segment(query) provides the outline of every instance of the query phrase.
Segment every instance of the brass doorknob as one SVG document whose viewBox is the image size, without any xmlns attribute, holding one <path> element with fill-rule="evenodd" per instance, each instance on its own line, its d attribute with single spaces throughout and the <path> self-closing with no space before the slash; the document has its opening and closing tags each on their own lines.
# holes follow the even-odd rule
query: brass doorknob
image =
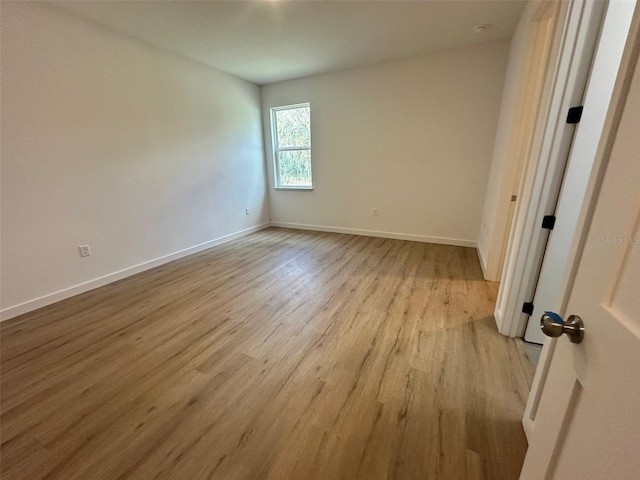
<svg viewBox="0 0 640 480">
<path fill-rule="evenodd" d="M 572 315 L 565 321 L 556 312 L 546 311 L 542 316 L 540 322 L 540 326 L 543 333 L 548 336 L 554 338 L 559 337 L 563 334 L 567 335 L 572 343 L 580 343 L 584 337 L 584 324 L 581 318 L 576 315 Z"/>
</svg>

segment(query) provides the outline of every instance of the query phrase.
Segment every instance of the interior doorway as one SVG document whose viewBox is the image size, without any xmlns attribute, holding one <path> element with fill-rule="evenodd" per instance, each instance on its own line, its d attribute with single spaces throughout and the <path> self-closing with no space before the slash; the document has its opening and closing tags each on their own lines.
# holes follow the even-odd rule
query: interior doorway
<svg viewBox="0 0 640 480">
<path fill-rule="evenodd" d="M 531 143 L 521 176 L 514 219 L 509 234 L 509 238 L 495 314 L 496 322 L 500 333 L 513 337 L 524 337 L 528 316 L 535 316 L 533 299 L 538 285 L 548 240 L 553 225 L 549 226 L 549 220 L 553 220 L 574 135 L 579 125 L 574 118 L 568 119 L 569 111 L 575 116 L 576 108 L 584 105 L 584 95 L 607 3 L 590 0 L 573 0 L 562 4 L 550 47 L 548 65 L 543 81 L 542 92 L 531 138 Z M 542 343 L 542 339 L 529 338 L 537 343 Z"/>
<path fill-rule="evenodd" d="M 543 105 L 543 96 L 549 81 L 548 74 L 555 47 L 554 40 L 560 17 L 567 14 L 562 2 L 543 2 L 537 8 L 531 20 L 526 42 L 526 58 L 520 80 L 517 111 L 513 133 L 509 143 L 508 158 L 513 159 L 507 179 L 509 184 L 507 195 L 509 202 L 504 204 L 502 214 L 506 214 L 506 223 L 503 228 L 497 275 L 498 279 L 502 274 L 511 230 L 523 176 L 536 140 L 536 127 Z"/>
<path fill-rule="evenodd" d="M 571 259 L 574 254 L 572 242 L 580 222 L 580 213 L 614 87 L 631 23 L 635 2 L 582 0 L 571 0 L 565 13 L 557 23 L 546 75 L 530 147 L 518 191 L 518 201 L 513 217 L 495 314 L 500 333 L 514 337 L 522 337 L 533 344 L 544 344 L 523 421 L 528 436 L 532 432 L 537 407 L 553 352 L 538 326 L 538 321 L 546 309 L 563 314 L 559 293 L 571 272 Z"/>
<path fill-rule="evenodd" d="M 598 27 L 598 40 L 593 57 L 585 92 L 583 114 L 576 130 L 557 204 L 554 211 L 558 219 L 554 228 L 550 233 L 533 301 L 534 307 L 529 325 L 545 343 L 534 380 L 523 423 L 528 434 L 533 430 L 533 424 L 553 353 L 552 342 L 547 342 L 536 324 L 546 309 L 563 313 L 562 287 L 568 283 L 573 273 L 572 267 L 576 254 L 575 238 L 585 219 L 581 218 L 582 206 L 587 199 L 588 185 L 597 156 L 600 140 L 606 127 L 605 123 L 614 93 L 617 77 L 622 64 L 624 49 L 627 42 L 636 2 L 611 1 L 607 4 Z"/>
</svg>

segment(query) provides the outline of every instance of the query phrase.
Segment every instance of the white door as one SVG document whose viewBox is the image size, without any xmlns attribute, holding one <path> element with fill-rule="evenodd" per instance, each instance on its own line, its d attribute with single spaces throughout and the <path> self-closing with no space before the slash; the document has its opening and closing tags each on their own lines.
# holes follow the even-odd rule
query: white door
<svg viewBox="0 0 640 480">
<path fill-rule="evenodd" d="M 584 210 L 585 228 L 579 242 L 575 276 L 564 312 L 580 316 L 584 320 L 585 332 L 584 340 L 578 344 L 571 343 L 566 335 L 555 340 L 555 350 L 539 405 L 529 447 L 520 480 L 556 479 L 567 480 L 613 479 L 611 480 L 640 479 L 640 159 L 640 70 L 638 66 L 638 52 L 640 48 L 639 15 L 636 11 L 625 57 L 612 107 L 600 146 L 598 168 L 590 182 L 591 200 Z"/>
</svg>

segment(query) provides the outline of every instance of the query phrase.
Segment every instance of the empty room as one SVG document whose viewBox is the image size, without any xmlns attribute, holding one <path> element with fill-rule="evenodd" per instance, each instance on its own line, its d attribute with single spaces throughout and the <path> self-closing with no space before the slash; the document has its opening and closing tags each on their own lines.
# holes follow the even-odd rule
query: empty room
<svg viewBox="0 0 640 480">
<path fill-rule="evenodd" d="M 640 468 L 640 377 L 632 371 L 640 364 L 640 161 L 640 70 L 640 11 L 634 0 L 244 1 L 1 1 L 0 6 L 0 477 L 4 480 L 60 479 L 381 480 L 635 479 Z"/>
</svg>

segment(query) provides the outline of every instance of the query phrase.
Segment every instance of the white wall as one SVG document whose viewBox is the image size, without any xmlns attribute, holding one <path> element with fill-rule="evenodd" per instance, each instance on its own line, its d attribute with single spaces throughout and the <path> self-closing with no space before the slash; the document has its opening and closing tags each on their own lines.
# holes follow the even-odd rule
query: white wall
<svg viewBox="0 0 640 480">
<path fill-rule="evenodd" d="M 311 225 L 338 231 L 371 231 L 401 238 L 476 246 L 499 112 L 509 46 L 508 40 L 461 49 L 451 50 L 416 58 L 262 86 L 262 97 L 265 138 L 270 139 L 269 107 L 306 102 L 311 102 L 312 152 L 314 191 L 276 191 L 273 187 L 273 159 L 270 145 L 266 146 L 271 214 L 275 224 L 293 226 Z M 379 208 L 379 216 L 372 217 L 372 208 Z"/>
<path fill-rule="evenodd" d="M 499 280 L 501 267 L 502 253 L 505 246 L 511 198 L 517 191 L 516 178 L 519 159 L 508 157 L 510 142 L 514 132 L 519 102 L 520 87 L 527 57 L 528 41 L 532 25 L 532 20 L 539 6 L 538 2 L 533 1 L 528 3 L 511 40 L 504 89 L 502 97 L 498 127 L 492 157 L 478 240 L 479 255 L 486 278 L 493 281 Z"/>
<path fill-rule="evenodd" d="M 24 2 L 2 2 L 1 209 L 2 303 L 5 318 L 145 268 L 130 268 L 270 221 L 266 189 L 258 87 L 226 74 L 148 46 L 43 5 Z M 89 243 L 93 256 L 81 259 L 76 246 Z M 252 213 L 245 217 L 245 207 Z"/>
</svg>

